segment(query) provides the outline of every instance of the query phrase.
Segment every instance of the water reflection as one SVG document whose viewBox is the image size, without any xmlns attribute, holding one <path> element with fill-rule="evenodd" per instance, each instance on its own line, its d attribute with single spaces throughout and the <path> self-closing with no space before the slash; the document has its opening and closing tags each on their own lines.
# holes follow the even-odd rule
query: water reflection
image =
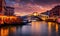
<svg viewBox="0 0 60 36">
<path fill-rule="evenodd" d="M 33 36 L 36 36 L 39 35 L 37 36 L 42 35 L 47 33 L 47 26 L 45 22 L 32 22 L 32 27 L 31 25 L 32 31 Z"/>
<path fill-rule="evenodd" d="M 0 33 L 1 31 L 1 36 L 9 36 L 9 34 L 15 32 L 16 30 L 16 28 L 14 27 L 3 27 L 2 29 L 1 27 Z"/>
<path fill-rule="evenodd" d="M 10 30 L 6 29 L 2 29 L 1 27 L 1 36 L 8 36 L 9 33 L 7 32 Z"/>
<path fill-rule="evenodd" d="M 51 22 L 48 22 L 48 34 L 49 32 L 48 36 L 51 36 Z"/>
<path fill-rule="evenodd" d="M 35 21 L 37 22 L 32 22 L 31 25 L 27 25 L 19 26 L 11 26 L 7 27 L 9 26 L 0 28 L 0 35 L 3 36 L 60 36 L 59 33 L 60 35 L 60 28 L 59 30 L 60 26 L 60 25 L 56 23 L 50 22 L 45 22 L 43 21 L 39 22 Z"/>
<path fill-rule="evenodd" d="M 56 24 L 56 31 L 58 34 L 58 24 Z"/>
<path fill-rule="evenodd" d="M 58 36 L 59 35 L 58 33 L 59 29 L 58 31 L 59 25 L 59 24 L 51 22 L 48 22 L 48 34 L 49 32 L 48 36 Z"/>
</svg>

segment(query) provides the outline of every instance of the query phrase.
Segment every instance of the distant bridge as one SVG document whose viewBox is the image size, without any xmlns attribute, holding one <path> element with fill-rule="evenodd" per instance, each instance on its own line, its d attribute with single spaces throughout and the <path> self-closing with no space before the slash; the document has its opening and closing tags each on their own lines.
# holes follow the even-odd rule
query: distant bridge
<svg viewBox="0 0 60 36">
<path fill-rule="evenodd" d="M 41 14 L 35 15 L 37 14 L 32 15 L 34 14 L 28 16 L 29 21 L 30 20 L 46 20 L 46 19 L 50 17 L 47 15 Z"/>
<path fill-rule="evenodd" d="M 30 20 L 41 20 L 41 19 L 45 21 L 46 20 L 54 20 L 55 21 L 58 17 L 59 16 L 54 17 L 56 16 L 50 17 L 49 16 L 49 15 L 40 14 L 36 12 L 32 13 L 34 14 L 27 15 L 29 21 Z"/>
</svg>

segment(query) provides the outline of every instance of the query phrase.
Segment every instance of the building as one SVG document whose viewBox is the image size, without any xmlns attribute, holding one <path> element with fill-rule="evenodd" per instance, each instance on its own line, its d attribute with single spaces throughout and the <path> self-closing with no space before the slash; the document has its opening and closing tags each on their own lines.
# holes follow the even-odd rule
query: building
<svg viewBox="0 0 60 36">
<path fill-rule="evenodd" d="M 2 0 L 0 0 L 0 14 L 2 10 Z"/>
<path fill-rule="evenodd" d="M 50 15 L 50 11 L 47 11 L 40 14 L 48 15 L 49 16 Z"/>
<path fill-rule="evenodd" d="M 0 15 L 4 15 L 5 9 L 4 8 L 6 4 L 5 0 L 0 0 Z"/>
<path fill-rule="evenodd" d="M 55 6 L 54 9 L 53 7 L 51 11 L 50 9 L 50 16 L 60 16 L 60 5 L 57 5 L 59 6 Z"/>
<path fill-rule="evenodd" d="M 5 7 L 5 11 L 4 15 L 11 16 L 15 15 L 14 14 L 14 7 L 5 6 L 7 7 Z"/>
</svg>

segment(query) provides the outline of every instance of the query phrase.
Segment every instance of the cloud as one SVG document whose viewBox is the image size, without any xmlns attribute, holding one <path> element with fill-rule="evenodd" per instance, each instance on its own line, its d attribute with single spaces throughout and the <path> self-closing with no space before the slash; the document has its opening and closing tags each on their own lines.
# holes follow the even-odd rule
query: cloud
<svg viewBox="0 0 60 36">
<path fill-rule="evenodd" d="M 24 2 L 24 3 L 28 4 L 27 3 L 37 4 L 41 5 L 39 4 L 53 4 L 58 3 L 56 4 L 60 3 L 60 0 L 20 0 L 20 3 Z"/>
<path fill-rule="evenodd" d="M 28 3 L 41 5 L 47 4 L 45 5 L 54 4 L 59 4 L 60 2 L 60 0 L 8 0 L 6 1 L 16 2 L 22 4 L 28 4 Z"/>
<path fill-rule="evenodd" d="M 54 6 L 59 5 L 60 5 L 60 0 L 6 0 L 7 6 L 10 6 L 15 8 L 15 12 L 18 13 L 16 12 L 21 13 L 25 14 L 28 13 L 28 14 L 34 12 L 40 12 L 38 13 L 44 12 L 53 8 Z"/>
</svg>

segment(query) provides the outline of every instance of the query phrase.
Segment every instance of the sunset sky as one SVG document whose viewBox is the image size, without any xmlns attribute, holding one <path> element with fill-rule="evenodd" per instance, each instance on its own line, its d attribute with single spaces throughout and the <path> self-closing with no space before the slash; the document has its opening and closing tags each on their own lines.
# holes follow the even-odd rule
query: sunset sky
<svg viewBox="0 0 60 36">
<path fill-rule="evenodd" d="M 16 9 L 14 10 L 16 15 L 24 15 L 29 14 L 35 12 L 40 12 L 38 13 L 44 12 L 51 9 L 52 8 L 57 5 L 60 5 L 60 0 L 6 0 L 6 5 L 9 6 L 14 7 Z"/>
</svg>

